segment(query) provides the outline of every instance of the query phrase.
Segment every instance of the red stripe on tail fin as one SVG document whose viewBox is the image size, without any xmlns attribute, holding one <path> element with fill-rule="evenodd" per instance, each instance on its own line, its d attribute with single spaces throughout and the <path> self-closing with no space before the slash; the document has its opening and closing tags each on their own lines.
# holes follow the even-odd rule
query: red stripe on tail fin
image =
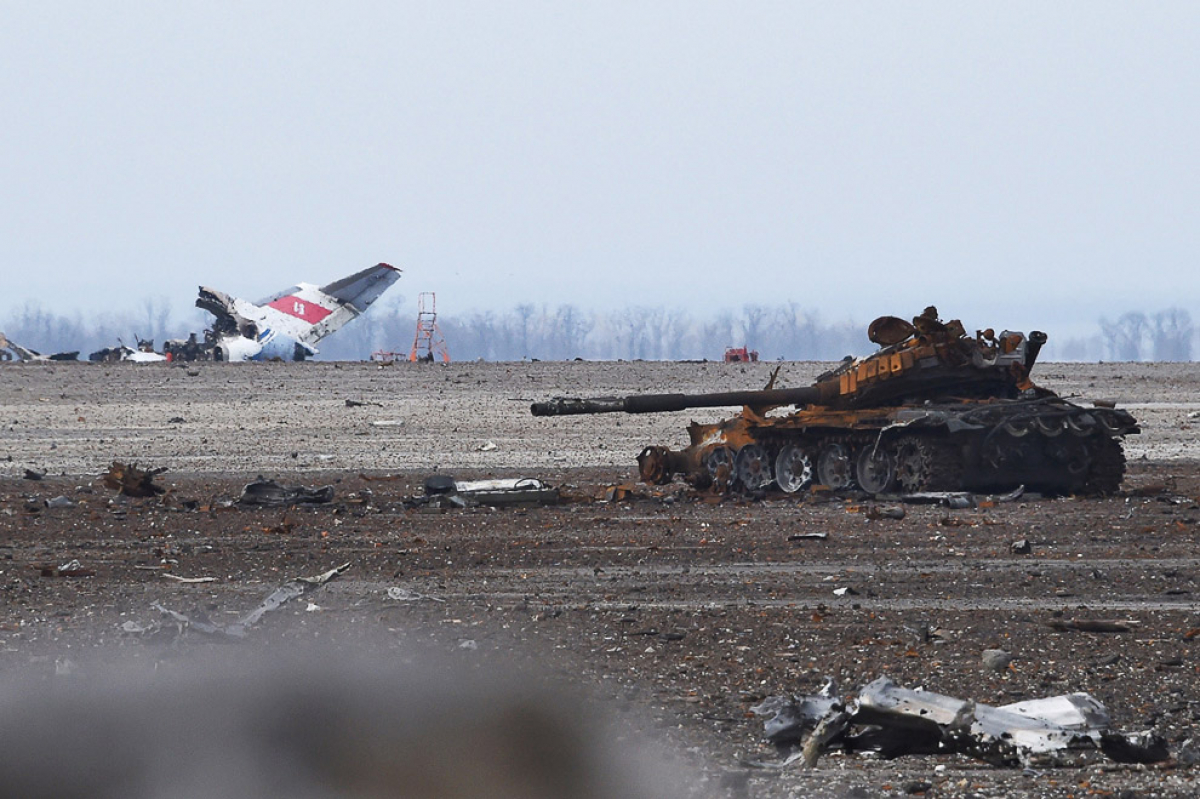
<svg viewBox="0 0 1200 799">
<path fill-rule="evenodd" d="M 296 317 L 310 324 L 316 324 L 332 313 L 331 311 L 314 302 L 310 302 L 293 295 L 288 295 L 275 300 L 267 306 L 285 314 Z"/>
</svg>

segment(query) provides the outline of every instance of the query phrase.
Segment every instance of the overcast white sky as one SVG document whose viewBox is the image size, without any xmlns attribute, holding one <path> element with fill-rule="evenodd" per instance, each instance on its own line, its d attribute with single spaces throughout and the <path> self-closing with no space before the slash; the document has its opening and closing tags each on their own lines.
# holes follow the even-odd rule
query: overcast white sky
<svg viewBox="0 0 1200 799">
<path fill-rule="evenodd" d="M 1200 319 L 1200 3 L 1008 2 L 1000 3 L 430 2 L 89 2 L 0 5 L 0 180 L 0 315 L 31 298 L 58 312 L 133 308 L 145 296 L 166 296 L 183 317 L 201 283 L 254 299 L 300 280 L 322 283 L 383 260 L 406 270 L 395 291 L 414 303 L 417 292 L 434 290 L 444 314 L 534 302 L 608 309 L 629 303 L 710 310 L 795 301 L 834 320 L 913 315 L 930 302 L 972 327 L 1042 328 L 1054 335 L 1124 311 L 1183 306 Z"/>
</svg>

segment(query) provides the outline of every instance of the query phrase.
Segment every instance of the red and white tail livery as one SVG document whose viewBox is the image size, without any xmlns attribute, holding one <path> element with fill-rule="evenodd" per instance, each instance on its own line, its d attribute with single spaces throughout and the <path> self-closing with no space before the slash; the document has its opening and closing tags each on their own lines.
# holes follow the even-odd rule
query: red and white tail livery
<svg viewBox="0 0 1200 799">
<path fill-rule="evenodd" d="M 196 306 L 211 312 L 216 318 L 211 330 L 214 359 L 231 361 L 280 359 L 300 361 L 317 353 L 316 343 L 361 314 L 400 277 L 400 269 L 382 263 L 320 287 L 302 282 L 255 303 L 201 286 Z"/>
</svg>

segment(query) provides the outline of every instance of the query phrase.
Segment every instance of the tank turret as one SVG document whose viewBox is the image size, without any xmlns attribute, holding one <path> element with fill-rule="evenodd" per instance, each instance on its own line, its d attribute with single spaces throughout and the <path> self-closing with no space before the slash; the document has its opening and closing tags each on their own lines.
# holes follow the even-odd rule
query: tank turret
<svg viewBox="0 0 1200 799">
<path fill-rule="evenodd" d="M 836 490 L 855 487 L 868 492 L 1014 488 L 1020 484 L 1050 492 L 1112 493 L 1118 489 L 1126 466 L 1120 440 L 1138 430 L 1135 419 L 1125 411 L 1110 407 L 1084 408 L 1034 384 L 1029 375 L 1047 338 L 1045 333 L 984 330 L 968 336 L 959 320 L 942 322 L 932 306 L 909 322 L 894 316 L 879 317 L 869 326 L 868 338 L 880 348 L 867 357 L 846 360 L 807 387 L 698 394 L 661 394 L 590 398 L 556 398 L 531 405 L 534 416 L 606 413 L 662 413 L 698 408 L 743 406 L 741 413 L 718 423 L 689 425 L 690 445 L 678 452 L 662 446 L 647 446 L 637 458 L 643 481 L 663 485 L 679 473 L 694 485 L 757 491 L 773 486 L 789 494 L 817 484 Z M 796 410 L 781 414 L 774 411 L 790 406 Z"/>
</svg>

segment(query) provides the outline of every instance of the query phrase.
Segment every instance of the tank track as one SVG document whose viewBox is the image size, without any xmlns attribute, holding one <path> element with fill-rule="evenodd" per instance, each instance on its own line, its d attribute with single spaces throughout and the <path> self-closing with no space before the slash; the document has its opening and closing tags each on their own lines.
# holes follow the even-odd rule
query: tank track
<svg viewBox="0 0 1200 799">
<path fill-rule="evenodd" d="M 1092 464 L 1083 488 L 1084 493 L 1103 495 L 1110 495 L 1118 493 L 1126 470 L 1126 458 L 1119 440 L 1110 438 L 1098 438 L 1094 450 Z"/>
<path fill-rule="evenodd" d="M 1120 440 L 1096 428 L 1076 432 L 1036 427 L 1023 428 L 998 425 L 985 430 L 953 433 L 935 429 L 915 429 L 886 436 L 883 431 L 775 431 L 738 450 L 720 446 L 708 454 L 705 485 L 715 485 L 719 491 L 759 492 L 772 484 L 789 494 L 818 484 L 834 490 L 857 489 L 873 494 L 973 490 L 1010 490 L 1019 486 L 1051 494 L 1076 493 L 1103 495 L 1118 492 L 1126 468 Z"/>
</svg>

